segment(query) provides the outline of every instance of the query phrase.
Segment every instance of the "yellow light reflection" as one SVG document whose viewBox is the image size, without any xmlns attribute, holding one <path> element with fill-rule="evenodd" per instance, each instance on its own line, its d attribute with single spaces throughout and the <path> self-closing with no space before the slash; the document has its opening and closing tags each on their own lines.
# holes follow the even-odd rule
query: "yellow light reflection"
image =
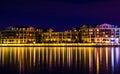
<svg viewBox="0 0 120 74">
<path fill-rule="evenodd" d="M 84 46 L 84 63 L 86 66 L 86 48 Z"/>
<path fill-rule="evenodd" d="M 52 49 L 50 47 L 50 52 L 49 59 L 50 57 L 49 64 L 49 69 L 51 69 L 52 65 Z"/>
<path fill-rule="evenodd" d="M 93 67 L 93 61 L 92 50 L 93 49 L 89 48 L 89 71 L 91 74 Z"/>
<path fill-rule="evenodd" d="M 2 51 L 2 64 L 4 64 L 4 54 L 5 48 L 3 46 Z"/>
<path fill-rule="evenodd" d="M 97 66 L 97 74 L 99 74 L 99 54 L 97 50 L 96 54 L 97 58 L 96 56 L 97 64 L 96 63 Z"/>
<path fill-rule="evenodd" d="M 49 59 L 48 55 L 49 57 L 48 53 L 48 49 L 49 50 L 47 46 L 46 49 L 46 62 L 48 65 L 48 57 Z"/>
<path fill-rule="evenodd" d="M 16 58 L 17 54 L 16 56 L 16 50 L 17 50 L 15 46 L 14 53 L 14 62 L 16 65 Z"/>
<path fill-rule="evenodd" d="M 33 53 L 34 51 L 33 57 L 34 55 L 33 59 L 33 63 L 35 67 L 36 59 L 36 50 L 34 46 L 33 51 L 34 49 Z"/>
<path fill-rule="evenodd" d="M 114 64 L 116 59 L 116 66 L 119 62 L 119 48 L 116 48 L 115 52 L 113 47 L 111 50 L 111 52 L 110 52 L 108 47 L 104 48 L 106 49 L 101 48 L 97 47 L 97 49 L 93 47 L 1 47 L 0 50 L 0 64 L 4 64 L 3 65 L 8 63 L 18 65 L 20 73 L 24 72 L 24 70 L 29 70 L 30 67 L 31 71 L 35 66 L 36 70 L 40 70 L 36 68 L 39 68 L 44 66 L 44 65 L 48 67 L 46 68 L 52 69 L 54 65 L 55 67 L 60 66 L 60 67 L 62 66 L 63 68 L 67 66 L 70 68 L 74 66 L 74 67 L 79 68 L 84 67 L 84 69 L 85 69 L 92 73 L 94 69 L 96 68 L 96 70 L 97 74 L 99 74 L 100 69 L 102 68 L 101 65 L 105 64 L 106 70 L 108 70 L 109 59 L 111 62 L 110 62 L 112 66 L 109 67 L 112 67 L 112 71 L 114 71 Z M 110 58 L 109 58 L 109 54 L 111 54 Z M 94 62 L 96 67 L 94 68 Z M 115 55 L 113 54 L 116 53 Z M 105 53 L 105 57 L 104 56 Z M 105 52 L 104 51 L 105 49 Z M 82 64 L 84 65 L 81 65 Z"/>
<path fill-rule="evenodd" d="M 0 46 L 0 65 L 1 63 L 2 58 L 1 60 L 2 57 L 2 48 Z"/>
<path fill-rule="evenodd" d="M 75 47 L 75 64 L 77 68 L 77 64 L 79 63 L 77 63 L 78 57 L 77 51 L 77 47 Z"/>
<path fill-rule="evenodd" d="M 54 65 L 56 65 L 56 59 L 57 61 L 56 57 L 57 59 L 56 55 L 57 51 L 56 53 L 57 47 L 55 47 L 53 52 L 54 56 Z"/>
<path fill-rule="evenodd" d="M 108 47 L 106 47 L 106 70 L 108 70 Z"/>
<path fill-rule="evenodd" d="M 67 50 L 67 63 L 70 68 L 71 65 L 71 49 L 69 47 Z"/>
<path fill-rule="evenodd" d="M 18 57 L 18 61 L 19 63 L 20 53 L 20 48 L 18 46 L 18 50 L 17 54 L 18 52 L 18 56 L 17 59 Z"/>
<path fill-rule="evenodd" d="M 79 61 L 81 64 L 81 48 L 79 48 Z"/>
<path fill-rule="evenodd" d="M 42 48 L 42 64 L 44 64 L 44 48 Z"/>
<path fill-rule="evenodd" d="M 103 53 L 102 55 L 103 50 L 102 52 L 103 48 L 100 47 L 100 64 L 102 64 L 102 57 Z"/>
<path fill-rule="evenodd" d="M 59 46 L 57 50 L 58 58 L 58 65 L 60 65 L 60 48 Z"/>
<path fill-rule="evenodd" d="M 39 60 L 38 61 L 40 65 L 40 61 L 41 57 L 40 59 L 41 55 L 40 56 L 41 49 L 38 48 L 38 58 Z"/>
<path fill-rule="evenodd" d="M 28 48 L 30 49 L 30 69 L 32 66 L 32 47 Z"/>
<path fill-rule="evenodd" d="M 10 65 L 12 62 L 12 48 L 10 48 Z"/>
<path fill-rule="evenodd" d="M 64 56 L 65 58 L 64 54 L 65 55 L 64 51 L 65 53 L 65 48 L 63 47 L 61 48 L 62 54 L 62 66 L 64 66 L 64 61 L 65 63 Z"/>
</svg>

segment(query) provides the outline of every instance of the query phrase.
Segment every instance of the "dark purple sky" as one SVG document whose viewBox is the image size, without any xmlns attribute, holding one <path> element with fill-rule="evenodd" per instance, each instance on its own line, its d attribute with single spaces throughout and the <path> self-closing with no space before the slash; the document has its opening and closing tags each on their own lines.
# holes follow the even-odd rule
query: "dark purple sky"
<svg viewBox="0 0 120 74">
<path fill-rule="evenodd" d="M 67 29 L 71 29 L 72 27 L 77 26 L 79 27 L 79 25 L 84 24 L 99 24 L 106 23 L 115 24 L 120 24 L 120 1 L 118 0 L 32 0 L 34 1 L 28 0 L 4 0 L 2 1 L 0 0 L 0 29 L 4 28 L 11 25 L 14 26 L 18 25 L 22 25 L 38 27 L 49 28 L 49 27 L 55 29 L 55 31 L 62 31 Z"/>
</svg>

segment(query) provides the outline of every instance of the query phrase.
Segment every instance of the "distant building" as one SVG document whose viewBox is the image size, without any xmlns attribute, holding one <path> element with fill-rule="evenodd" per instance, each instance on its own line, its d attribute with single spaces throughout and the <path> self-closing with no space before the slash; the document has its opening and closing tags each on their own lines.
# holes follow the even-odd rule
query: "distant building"
<svg viewBox="0 0 120 74">
<path fill-rule="evenodd" d="M 7 27 L 4 31 L 1 32 L 2 36 L 1 39 L 1 43 L 9 43 L 7 44 L 12 43 L 34 43 L 35 41 L 35 29 L 32 27 L 27 27 L 21 26 L 15 27 L 9 26 L 11 27 Z"/>
<path fill-rule="evenodd" d="M 84 26 L 80 27 L 80 39 L 82 43 L 89 43 L 90 41 L 89 30 L 89 26 L 87 25 L 82 25 Z"/>
<path fill-rule="evenodd" d="M 18 26 L 14 27 L 12 26 L 8 27 L 4 30 L 0 32 L 0 43 L 5 44 L 22 44 L 29 43 L 27 44 L 32 43 L 32 44 L 35 43 L 109 43 L 113 44 L 116 43 L 114 44 L 120 43 L 120 29 L 117 25 L 113 25 L 104 23 L 105 24 L 98 25 L 100 24 L 88 24 L 82 25 L 82 26 L 77 28 L 77 27 L 72 28 L 72 30 L 70 31 L 56 32 L 52 29 L 51 28 L 47 30 L 48 29 L 38 28 L 30 27 Z"/>
<path fill-rule="evenodd" d="M 50 29 L 46 32 L 42 33 L 42 40 L 40 40 L 44 43 L 62 43 L 65 42 L 63 43 L 72 42 L 72 33 L 70 31 L 60 32 L 54 32 L 53 29 Z"/>
<path fill-rule="evenodd" d="M 89 42 L 102 43 L 119 43 L 120 35 L 120 28 L 116 27 L 118 26 L 108 24 L 104 23 L 106 24 L 97 25 L 97 27 L 95 28 L 89 28 L 89 32 L 91 41 Z"/>
<path fill-rule="evenodd" d="M 41 28 L 36 28 L 35 32 L 36 42 L 37 43 L 41 43 L 42 41 L 42 33 L 46 32 L 46 30 Z"/>
<path fill-rule="evenodd" d="M 80 32 L 80 28 L 75 27 L 73 28 L 72 29 L 72 40 L 74 43 L 78 43 L 81 42 L 80 36 L 81 38 Z"/>
</svg>

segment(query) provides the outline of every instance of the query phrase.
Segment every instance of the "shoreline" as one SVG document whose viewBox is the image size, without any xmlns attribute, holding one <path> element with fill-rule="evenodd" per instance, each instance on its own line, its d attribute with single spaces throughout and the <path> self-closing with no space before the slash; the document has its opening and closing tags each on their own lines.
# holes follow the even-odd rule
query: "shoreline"
<svg viewBox="0 0 120 74">
<path fill-rule="evenodd" d="M 120 44 L 106 44 L 98 43 L 100 44 L 94 43 L 40 43 L 38 44 L 0 44 L 0 47 L 115 47 L 113 46 L 117 47 L 115 46 L 120 46 Z"/>
</svg>

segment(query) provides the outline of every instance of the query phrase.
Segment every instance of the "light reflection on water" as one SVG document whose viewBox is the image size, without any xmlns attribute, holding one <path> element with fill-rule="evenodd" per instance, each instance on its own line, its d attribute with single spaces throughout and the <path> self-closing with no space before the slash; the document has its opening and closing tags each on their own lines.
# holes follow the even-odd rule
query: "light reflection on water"
<svg viewBox="0 0 120 74">
<path fill-rule="evenodd" d="M 10 68 L 14 68 L 9 70 L 16 71 L 17 71 L 16 73 L 24 74 L 29 73 L 39 73 L 43 71 L 52 72 L 62 72 L 62 73 L 66 72 L 75 73 L 73 72 L 79 73 L 96 74 L 119 74 L 119 67 L 120 69 L 119 62 L 120 62 L 119 55 L 120 57 L 119 52 L 120 52 L 119 47 L 0 47 L 0 69 L 5 69 L 6 71 L 6 67 L 8 67 L 7 71 Z M 0 72 L 4 72 L 2 71 L 0 71 Z"/>
</svg>

